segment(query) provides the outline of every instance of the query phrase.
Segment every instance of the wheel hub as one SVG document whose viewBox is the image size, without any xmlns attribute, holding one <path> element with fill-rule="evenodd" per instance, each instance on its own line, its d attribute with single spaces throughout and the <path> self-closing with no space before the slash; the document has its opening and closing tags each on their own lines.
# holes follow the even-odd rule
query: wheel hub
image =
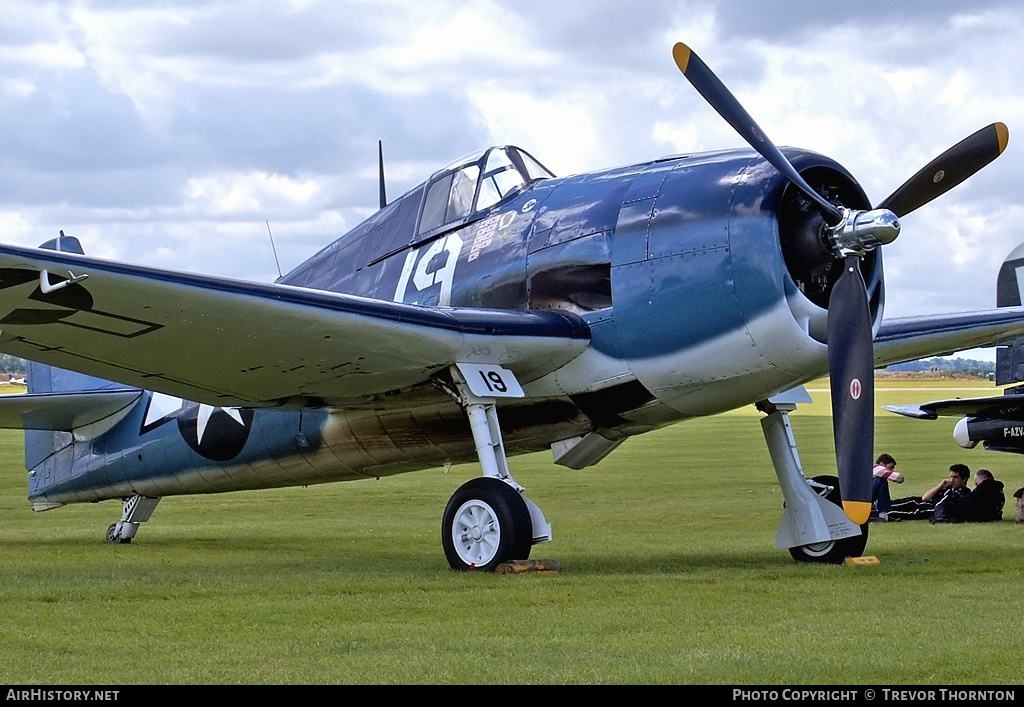
<svg viewBox="0 0 1024 707">
<path fill-rule="evenodd" d="M 474 499 L 463 504 L 455 515 L 453 526 L 453 536 L 458 539 L 455 549 L 460 558 L 469 565 L 476 566 L 484 565 L 491 561 L 498 550 L 501 538 L 501 533 L 497 515 L 491 506 L 482 500 Z"/>
</svg>

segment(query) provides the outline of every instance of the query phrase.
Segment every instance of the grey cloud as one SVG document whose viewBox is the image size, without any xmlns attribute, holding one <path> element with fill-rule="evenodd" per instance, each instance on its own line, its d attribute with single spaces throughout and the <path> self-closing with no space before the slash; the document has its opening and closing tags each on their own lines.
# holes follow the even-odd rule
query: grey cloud
<svg viewBox="0 0 1024 707">
<path fill-rule="evenodd" d="M 33 92 L 23 97 L 8 96 L 0 104 L 0 134 L 4 135 L 5 146 L 0 152 L 0 164 L 7 168 L 30 168 L 45 171 L 83 171 L 144 166 L 158 161 L 164 152 L 142 123 L 131 101 L 125 96 L 109 92 L 100 86 L 90 69 L 64 71 L 46 75 Z"/>
<path fill-rule="evenodd" d="M 468 107 L 464 96 L 436 92 L 414 97 L 381 94 L 363 85 L 349 85 L 306 90 L 220 89 L 212 87 L 195 88 L 189 102 L 202 108 L 175 113 L 166 126 L 168 138 L 185 152 L 179 158 L 207 169 L 258 169 L 284 174 L 338 174 L 375 164 L 377 140 L 383 140 L 389 153 L 407 161 L 447 161 L 469 150 L 485 146 L 488 136 L 467 117 Z"/>
<path fill-rule="evenodd" d="M 724 39 L 757 39 L 775 43 L 804 39 L 811 33 L 843 26 L 856 28 L 884 42 L 888 33 L 900 28 L 926 40 L 930 33 L 948 26 L 953 16 L 960 15 L 977 15 L 988 10 L 1019 7 L 1013 0 L 978 0 L 969 4 L 958 0 L 907 0 L 901 3 L 890 0 L 864 0 L 854 3 L 831 3 L 812 0 L 777 0 L 773 2 L 716 2 L 716 23 L 719 35 Z"/>
<path fill-rule="evenodd" d="M 159 56 L 176 56 L 211 57 L 257 63 L 269 63 L 298 60 L 329 51 L 351 51 L 375 45 L 394 32 L 388 29 L 394 24 L 383 20 L 380 7 L 367 3 L 349 4 L 321 3 L 293 10 L 279 2 L 261 2 L 210 4 L 200 13 L 195 13 L 186 24 L 169 23 L 154 34 L 145 49 Z"/>
</svg>

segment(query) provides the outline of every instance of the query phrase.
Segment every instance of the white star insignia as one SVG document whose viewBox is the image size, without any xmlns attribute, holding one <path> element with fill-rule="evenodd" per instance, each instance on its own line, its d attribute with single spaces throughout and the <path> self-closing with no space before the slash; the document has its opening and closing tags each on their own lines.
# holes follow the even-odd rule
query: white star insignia
<svg viewBox="0 0 1024 707">
<path fill-rule="evenodd" d="M 184 408 L 189 403 L 181 398 L 159 393 L 153 393 L 148 407 L 143 425 L 147 427 L 162 420 L 170 417 Z M 210 419 L 216 410 L 222 410 L 239 425 L 244 427 L 245 425 L 238 407 L 223 407 L 200 404 L 197 413 L 197 441 L 201 444 Z"/>
<path fill-rule="evenodd" d="M 197 416 L 197 439 L 201 445 L 205 431 L 210 418 L 216 410 L 222 410 L 240 425 L 244 427 L 245 424 L 237 407 L 218 407 L 202 404 L 200 404 Z"/>
</svg>

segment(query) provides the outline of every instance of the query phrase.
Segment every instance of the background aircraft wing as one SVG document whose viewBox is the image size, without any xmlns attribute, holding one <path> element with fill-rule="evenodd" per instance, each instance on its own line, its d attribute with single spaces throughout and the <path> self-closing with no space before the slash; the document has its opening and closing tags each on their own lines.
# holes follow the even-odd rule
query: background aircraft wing
<svg viewBox="0 0 1024 707">
<path fill-rule="evenodd" d="M 589 327 L 577 316 L 567 312 L 429 308 L 281 285 L 253 283 L 121 264 L 58 251 L 0 246 L 0 351 L 109 380 L 209 404 L 253 407 L 295 403 L 341 405 L 426 382 L 429 376 L 456 362 L 494 363 L 512 370 L 524 384 L 566 364 L 589 346 Z"/>
<path fill-rule="evenodd" d="M 895 319 L 883 321 L 874 339 L 875 366 L 880 367 L 931 356 L 947 354 L 960 350 L 994 345 L 1002 341 L 1024 335 L 1024 307 L 1017 306 L 967 313 L 921 316 Z"/>
<path fill-rule="evenodd" d="M 936 419 L 940 416 L 1019 419 L 1024 418 L 1024 395 L 1013 394 L 1007 395 L 934 401 L 918 405 L 901 405 L 883 406 L 886 410 L 903 415 L 920 419 Z"/>
</svg>

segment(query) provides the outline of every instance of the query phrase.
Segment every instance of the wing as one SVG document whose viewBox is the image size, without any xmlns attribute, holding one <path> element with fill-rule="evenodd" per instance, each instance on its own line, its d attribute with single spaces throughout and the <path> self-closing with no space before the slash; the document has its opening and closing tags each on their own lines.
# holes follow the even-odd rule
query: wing
<svg viewBox="0 0 1024 707">
<path fill-rule="evenodd" d="M 1008 395 L 935 401 L 918 405 L 903 405 L 883 406 L 886 410 L 903 415 L 920 419 L 936 419 L 941 416 L 1018 419 L 1024 418 L 1024 395 Z"/>
<path fill-rule="evenodd" d="M 0 351 L 82 373 L 209 404 L 253 407 L 298 403 L 340 405 L 424 383 L 433 374 L 456 362 L 493 363 L 511 369 L 524 384 L 558 368 L 582 353 L 589 344 L 589 328 L 581 318 L 567 312 L 429 308 L 274 284 L 261 284 L 126 265 L 65 252 L 0 246 Z"/>
<path fill-rule="evenodd" d="M 875 366 L 880 367 L 927 357 L 946 354 L 961 350 L 992 345 L 1024 334 L 1024 307 L 1006 307 L 992 310 L 954 314 L 920 316 L 883 321 L 874 340 Z"/>
</svg>

